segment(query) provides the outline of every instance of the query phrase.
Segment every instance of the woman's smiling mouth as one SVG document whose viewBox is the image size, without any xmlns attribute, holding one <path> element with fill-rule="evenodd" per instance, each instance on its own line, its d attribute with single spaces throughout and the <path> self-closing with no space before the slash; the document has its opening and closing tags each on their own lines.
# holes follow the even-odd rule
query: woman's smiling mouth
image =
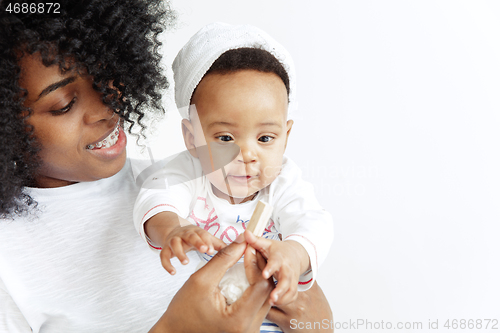
<svg viewBox="0 0 500 333">
<path fill-rule="evenodd" d="M 115 145 L 119 138 L 120 132 L 120 121 L 118 121 L 114 129 L 103 139 L 93 144 L 86 145 L 86 149 L 90 150 L 99 149 L 103 149 L 108 148 L 114 145 Z"/>
<path fill-rule="evenodd" d="M 87 145 L 86 151 L 92 154 L 100 159 L 108 160 L 112 160 L 122 155 L 125 151 L 127 140 L 125 133 L 120 124 L 122 121 L 118 121 L 114 129 L 104 138 L 97 142 Z"/>
</svg>

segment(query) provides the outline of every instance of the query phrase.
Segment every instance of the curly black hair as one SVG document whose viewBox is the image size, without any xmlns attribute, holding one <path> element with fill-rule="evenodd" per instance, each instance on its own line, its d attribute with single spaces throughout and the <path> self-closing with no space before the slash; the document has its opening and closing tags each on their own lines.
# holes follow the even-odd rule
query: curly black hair
<svg viewBox="0 0 500 333">
<path fill-rule="evenodd" d="M 40 148 L 33 134 L 33 129 L 26 122 L 32 111 L 23 106 L 28 92 L 19 86 L 20 70 L 18 63 L 23 54 L 39 53 L 45 66 L 58 65 L 62 73 L 73 70 L 90 75 L 93 79 L 93 88 L 102 94 L 102 101 L 129 123 L 129 134 L 135 125 L 140 126 L 141 135 L 146 127 L 141 121 L 148 111 L 164 112 L 161 102 L 161 92 L 169 86 L 161 68 L 158 35 L 175 22 L 175 13 L 168 4 L 161 0 L 63 0 L 57 13 L 41 13 L 14 7 L 15 1 L 0 1 L 0 138 L 0 218 L 25 213 L 36 206 L 36 202 L 24 190 L 25 186 L 33 185 L 34 177 L 40 164 L 37 156 Z M 31 0 L 37 5 L 44 2 Z"/>
<path fill-rule="evenodd" d="M 254 70 L 269 73 L 273 73 L 280 77 L 286 88 L 288 97 L 290 93 L 290 86 L 288 74 L 284 67 L 278 59 L 269 52 L 258 47 L 252 48 L 245 47 L 243 48 L 232 49 L 225 52 L 215 60 L 204 76 L 205 76 L 211 73 L 224 74 L 242 70 Z"/>
</svg>

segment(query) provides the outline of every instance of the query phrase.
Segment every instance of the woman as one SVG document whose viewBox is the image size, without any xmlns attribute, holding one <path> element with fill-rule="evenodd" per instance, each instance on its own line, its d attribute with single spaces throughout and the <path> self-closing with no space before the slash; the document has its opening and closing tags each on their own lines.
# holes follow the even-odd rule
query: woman
<svg viewBox="0 0 500 333">
<path fill-rule="evenodd" d="M 162 268 L 156 255 L 148 250 L 136 234 L 131 221 L 133 203 L 138 191 L 126 156 L 124 126 L 146 128 L 140 121 L 146 112 L 162 112 L 160 91 L 168 86 L 160 70 L 157 38 L 165 23 L 172 24 L 174 13 L 160 1 L 115 1 L 79 1 L 61 3 L 57 9 L 41 2 L 34 6 L 16 7 L 14 1 L 0 4 L 0 104 L 2 119 L 0 123 L 1 146 L 0 233 L 0 331 L 17 332 L 95 332 L 110 331 L 143 332 L 155 325 L 152 331 L 165 332 L 230 331 L 253 332 L 269 311 L 268 317 L 288 330 L 290 320 L 319 321 L 331 316 L 324 294 L 317 290 L 302 296 L 303 300 L 279 311 L 265 304 L 272 287 L 260 274 L 257 256 L 247 252 L 247 274 L 252 285 L 241 301 L 228 308 L 217 289 L 217 271 L 221 274 L 242 255 L 246 247 L 245 241 L 229 246 L 209 265 L 192 275 L 196 261 L 194 255 L 189 266 L 178 265 L 176 277 L 170 277 Z M 321 310 L 307 308 L 316 317 L 308 319 L 302 309 L 305 302 L 316 303 Z M 308 297 L 318 298 L 321 302 L 311 302 Z M 185 309 L 188 300 L 191 313 Z"/>
</svg>

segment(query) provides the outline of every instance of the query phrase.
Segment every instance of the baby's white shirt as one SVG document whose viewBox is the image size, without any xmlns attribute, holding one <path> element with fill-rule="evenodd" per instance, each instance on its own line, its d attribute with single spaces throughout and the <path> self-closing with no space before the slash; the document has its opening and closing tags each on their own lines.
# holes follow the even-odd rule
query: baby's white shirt
<svg viewBox="0 0 500 333">
<path fill-rule="evenodd" d="M 283 241 L 292 240 L 302 244 L 309 256 L 311 268 L 299 278 L 299 290 L 306 290 L 311 287 L 317 276 L 318 268 L 325 259 L 333 239 L 333 225 L 331 215 L 320 206 L 315 197 L 312 185 L 301 178 L 301 171 L 295 163 L 285 156 L 283 158 L 283 166 L 280 174 L 270 185 L 259 191 L 253 200 L 234 205 L 223 199 L 219 198 L 213 193 L 211 184 L 203 173 L 200 162 L 186 151 L 177 156 L 172 163 L 147 178 L 142 186 L 134 208 L 134 223 L 142 238 L 156 251 L 161 250 L 149 242 L 144 231 L 144 223 L 153 216 L 161 212 L 170 211 L 206 230 L 226 243 L 234 241 L 239 234 L 243 233 L 259 200 L 263 200 L 273 206 L 273 212 L 264 232 L 264 238 L 279 239 L 278 234 L 282 235 Z M 204 259 L 208 261 L 211 257 L 203 253 Z M 168 187 L 168 183 L 176 185 Z"/>
</svg>

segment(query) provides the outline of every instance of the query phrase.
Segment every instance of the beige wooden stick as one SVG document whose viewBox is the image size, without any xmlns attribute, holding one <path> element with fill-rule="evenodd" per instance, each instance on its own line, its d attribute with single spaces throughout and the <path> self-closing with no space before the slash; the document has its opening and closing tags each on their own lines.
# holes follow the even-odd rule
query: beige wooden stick
<svg viewBox="0 0 500 333">
<path fill-rule="evenodd" d="M 272 206 L 262 201 L 259 201 L 256 207 L 250 220 L 247 225 L 247 229 L 255 235 L 259 237 L 262 236 L 263 233 L 268 221 L 271 216 L 273 210 Z"/>
</svg>

